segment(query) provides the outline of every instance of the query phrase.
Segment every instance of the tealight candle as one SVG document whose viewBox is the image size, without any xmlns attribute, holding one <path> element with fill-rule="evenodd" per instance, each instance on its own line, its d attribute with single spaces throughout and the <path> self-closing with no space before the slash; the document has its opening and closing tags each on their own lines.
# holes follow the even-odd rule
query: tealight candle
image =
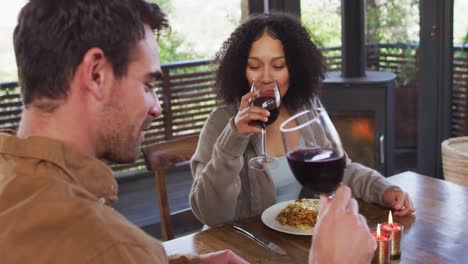
<svg viewBox="0 0 468 264">
<path fill-rule="evenodd" d="M 390 248 L 391 238 L 389 234 L 381 233 L 381 228 L 379 223 L 376 230 L 376 231 L 372 232 L 372 234 L 376 240 L 377 242 L 377 247 L 372 260 L 372 263 L 379 264 L 389 264 L 390 262 Z"/>
<path fill-rule="evenodd" d="M 403 234 L 403 230 L 404 228 L 401 224 L 394 222 L 393 223 L 393 219 L 391 211 L 390 210 L 388 218 L 388 222 L 382 224 L 381 229 L 382 233 L 388 234 L 391 238 L 391 243 L 390 247 L 391 251 L 391 257 L 392 259 L 396 259 L 400 258 L 401 254 L 401 242 Z"/>
</svg>

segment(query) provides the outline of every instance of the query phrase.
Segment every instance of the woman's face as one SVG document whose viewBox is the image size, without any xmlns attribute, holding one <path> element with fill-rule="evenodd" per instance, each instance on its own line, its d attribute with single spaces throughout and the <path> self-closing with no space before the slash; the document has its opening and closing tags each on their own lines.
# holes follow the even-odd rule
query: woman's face
<svg viewBox="0 0 468 264">
<path fill-rule="evenodd" d="M 280 90 L 281 98 L 285 95 L 288 89 L 289 83 L 289 75 L 283 46 L 280 40 L 272 38 L 265 32 L 262 37 L 252 43 L 248 57 L 246 72 L 246 76 L 249 83 L 255 81 L 256 86 L 267 86 L 274 85 L 275 79 L 278 84 Z"/>
</svg>

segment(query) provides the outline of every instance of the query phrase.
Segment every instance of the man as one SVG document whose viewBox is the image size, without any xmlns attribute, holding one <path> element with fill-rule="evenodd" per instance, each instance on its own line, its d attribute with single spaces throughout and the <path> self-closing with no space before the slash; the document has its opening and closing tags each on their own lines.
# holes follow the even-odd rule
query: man
<svg viewBox="0 0 468 264">
<path fill-rule="evenodd" d="M 161 76 L 157 42 L 153 35 L 168 27 L 166 18 L 157 5 L 152 5 L 140 0 L 30 0 L 20 13 L 14 35 L 14 42 L 24 106 L 18 132 L 0 132 L 0 243 L 0 263 L 168 263 L 247 263 L 229 250 L 198 256 L 175 256 L 167 258 L 161 244 L 146 234 L 108 206 L 117 196 L 117 186 L 110 169 L 96 158 L 120 162 L 132 162 L 138 156 L 144 129 L 162 112 L 152 84 Z M 345 247 L 356 251 L 346 255 L 348 260 L 368 260 L 371 244 L 349 247 L 342 243 L 334 245 L 334 241 L 353 234 L 353 241 L 366 241 L 370 234 L 358 217 L 357 206 L 345 187 L 341 187 L 332 202 L 325 200 L 311 253 L 311 262 L 319 263 L 344 260 L 336 256 Z M 343 233 L 332 232 L 334 227 L 342 223 L 353 227 L 352 231 L 342 228 Z"/>
<path fill-rule="evenodd" d="M 356 200 L 351 197 L 351 191 L 349 187 L 342 184 L 335 193 L 333 199 L 323 196 L 319 197 L 321 201 L 320 210 L 317 223 L 314 229 L 313 240 L 309 257 L 309 263 L 314 264 L 325 263 L 329 264 L 352 263 L 370 263 L 377 245 L 375 240 L 370 233 L 367 223 L 364 217 L 358 213 L 358 205 Z"/>
<path fill-rule="evenodd" d="M 167 263 L 168 261 L 161 244 L 130 223 L 107 205 L 117 198 L 117 186 L 110 169 L 95 158 L 100 158 L 118 162 L 133 162 L 137 157 L 145 128 L 162 111 L 152 84 L 161 76 L 157 43 L 153 31 L 159 32 L 168 26 L 166 18 L 157 5 L 152 5 L 140 0 L 31 0 L 21 11 L 14 34 L 14 42 L 24 106 L 17 136 L 4 133 L 0 135 L 0 232 L 0 263 Z M 229 250 L 201 256 L 184 256 L 174 258 L 174 262 L 225 263 L 246 263 Z"/>
</svg>

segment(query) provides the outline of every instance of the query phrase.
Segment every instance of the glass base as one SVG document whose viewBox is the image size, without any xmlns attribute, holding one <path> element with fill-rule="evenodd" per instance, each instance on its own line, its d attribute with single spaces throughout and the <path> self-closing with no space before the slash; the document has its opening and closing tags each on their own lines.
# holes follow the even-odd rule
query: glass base
<svg viewBox="0 0 468 264">
<path fill-rule="evenodd" d="M 278 167 L 279 163 L 277 159 L 272 157 L 266 156 L 257 156 L 259 157 L 252 158 L 249 162 L 250 169 L 251 168 L 255 170 L 262 171 L 263 171 L 267 168 L 270 169 L 274 169 Z"/>
</svg>

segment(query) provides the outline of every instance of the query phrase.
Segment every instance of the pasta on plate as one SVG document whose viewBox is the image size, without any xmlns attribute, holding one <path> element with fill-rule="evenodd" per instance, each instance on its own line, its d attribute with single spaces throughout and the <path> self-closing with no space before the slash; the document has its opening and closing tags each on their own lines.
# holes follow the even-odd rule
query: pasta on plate
<svg viewBox="0 0 468 264">
<path fill-rule="evenodd" d="M 313 199 L 298 199 L 288 205 L 276 216 L 276 220 L 283 225 L 288 225 L 299 230 L 304 231 L 312 231 L 316 223 L 319 209 L 319 200 Z"/>
</svg>

